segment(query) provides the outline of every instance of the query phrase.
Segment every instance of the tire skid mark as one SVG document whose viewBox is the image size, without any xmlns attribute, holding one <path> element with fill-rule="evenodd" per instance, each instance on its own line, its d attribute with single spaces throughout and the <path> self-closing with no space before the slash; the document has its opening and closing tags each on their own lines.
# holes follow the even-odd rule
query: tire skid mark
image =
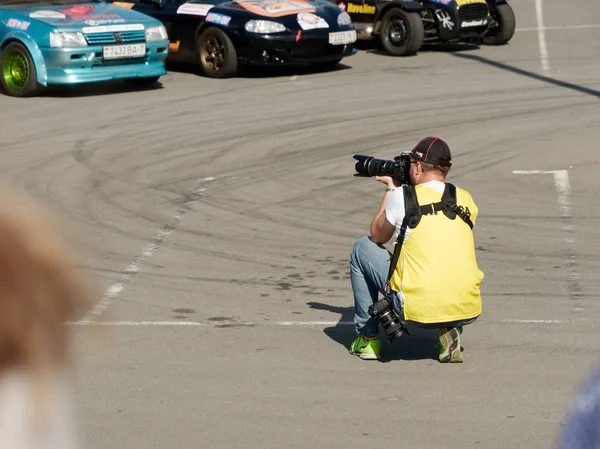
<svg viewBox="0 0 600 449">
<path fill-rule="evenodd" d="M 100 300 L 92 310 L 83 318 L 82 322 L 92 322 L 101 315 L 108 307 L 111 301 L 117 297 L 124 289 L 126 285 L 135 277 L 143 265 L 162 245 L 167 238 L 176 228 L 191 208 L 192 204 L 200 199 L 207 183 L 206 180 L 201 182 L 186 196 L 181 205 L 169 222 L 165 223 L 153 239 L 144 246 L 141 251 L 121 273 L 119 280 L 110 286 L 104 293 Z"/>
</svg>

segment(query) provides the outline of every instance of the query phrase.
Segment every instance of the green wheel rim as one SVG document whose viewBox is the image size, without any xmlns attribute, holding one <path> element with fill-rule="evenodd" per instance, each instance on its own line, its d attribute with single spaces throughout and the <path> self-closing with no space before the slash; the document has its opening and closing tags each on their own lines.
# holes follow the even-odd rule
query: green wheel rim
<svg viewBox="0 0 600 449">
<path fill-rule="evenodd" d="M 3 74 L 6 83 L 10 89 L 17 91 L 23 90 L 27 85 L 29 79 L 30 69 L 26 55 L 21 50 L 15 49 L 9 52 L 4 61 Z"/>
</svg>

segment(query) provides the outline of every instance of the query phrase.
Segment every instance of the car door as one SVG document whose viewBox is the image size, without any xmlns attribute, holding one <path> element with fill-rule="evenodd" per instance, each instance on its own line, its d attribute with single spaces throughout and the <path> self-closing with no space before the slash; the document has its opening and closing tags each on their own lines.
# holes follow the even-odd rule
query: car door
<svg viewBox="0 0 600 449">
<path fill-rule="evenodd" d="M 211 0 L 190 2 L 186 0 L 163 0 L 164 4 L 164 19 L 159 19 L 169 21 L 173 30 L 173 37 L 171 40 L 171 50 L 178 59 L 193 62 L 197 62 L 197 42 L 198 30 L 203 23 L 208 12 L 211 8 L 215 6 L 216 2 Z"/>
<path fill-rule="evenodd" d="M 170 43 L 169 48 L 169 60 L 187 60 L 191 59 L 195 62 L 195 43 L 189 42 L 191 34 L 185 30 L 199 21 L 199 19 L 181 14 L 177 11 L 186 3 L 185 0 L 126 0 L 124 1 L 114 1 L 113 4 L 135 10 L 144 14 L 148 15 L 161 21 L 166 28 Z"/>
</svg>

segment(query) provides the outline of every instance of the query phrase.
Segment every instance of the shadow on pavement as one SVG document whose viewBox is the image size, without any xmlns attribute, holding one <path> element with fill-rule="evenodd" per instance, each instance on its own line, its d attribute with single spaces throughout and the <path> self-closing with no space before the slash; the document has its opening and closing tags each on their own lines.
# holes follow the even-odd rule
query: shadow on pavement
<svg viewBox="0 0 600 449">
<path fill-rule="evenodd" d="M 560 87 L 569 89 L 599 98 L 600 96 L 600 91 L 589 88 L 579 85 L 555 79 L 532 72 L 504 63 L 492 60 L 481 56 L 456 54 L 454 56 L 479 62 L 485 64 L 510 72 Z"/>
<path fill-rule="evenodd" d="M 430 359 L 438 361 L 438 353 L 435 345 L 439 342 L 437 329 L 427 330 L 409 324 L 406 326 L 409 331 L 410 335 L 404 335 L 399 339 L 394 340 L 391 345 L 380 326 L 380 337 L 382 341 L 381 362 L 385 363 L 402 360 L 426 360 Z M 313 309 L 324 310 L 341 315 L 336 326 L 325 328 L 324 332 L 329 338 L 343 346 L 346 353 L 352 342 L 357 337 L 352 322 L 354 318 L 354 311 L 353 307 L 339 307 L 317 302 L 308 302 L 307 305 Z"/>
<path fill-rule="evenodd" d="M 38 97 L 63 98 L 88 97 L 107 95 L 114 95 L 129 92 L 153 91 L 162 89 L 162 83 L 159 81 L 150 86 L 140 85 L 121 80 L 110 81 L 89 83 L 72 85 L 52 85 L 45 89 Z"/>
<path fill-rule="evenodd" d="M 465 52 L 479 50 L 480 46 L 475 43 L 464 42 L 454 43 L 435 43 L 424 43 L 417 54 L 412 56 L 401 56 L 398 58 L 407 58 L 416 56 L 420 53 L 436 52 L 439 53 L 450 53 Z M 393 58 L 396 57 L 387 53 L 383 48 L 379 40 L 377 39 L 358 41 L 354 46 L 359 50 L 365 51 L 367 53 L 376 54 Z"/>
<path fill-rule="evenodd" d="M 353 68 L 342 62 L 333 67 L 307 66 L 272 66 L 248 65 L 240 66 L 239 72 L 235 78 L 270 78 L 287 77 L 297 75 L 304 75 L 320 73 L 332 73 Z M 198 64 L 175 62 L 169 62 L 167 65 L 167 71 L 185 73 L 198 76 L 201 80 L 203 78 L 212 79 L 204 75 Z"/>
</svg>

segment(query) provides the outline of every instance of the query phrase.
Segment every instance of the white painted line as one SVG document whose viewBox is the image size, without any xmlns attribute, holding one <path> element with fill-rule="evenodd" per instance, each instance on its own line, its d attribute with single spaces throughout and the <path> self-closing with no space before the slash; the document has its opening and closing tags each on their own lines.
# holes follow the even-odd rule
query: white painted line
<svg viewBox="0 0 600 449">
<path fill-rule="evenodd" d="M 165 224 L 164 226 L 151 241 L 144 246 L 141 251 L 122 272 L 119 280 L 107 288 L 100 300 L 88 314 L 84 317 L 82 321 L 89 322 L 98 317 L 107 309 L 109 305 L 123 290 L 125 286 L 139 271 L 144 262 L 151 257 L 178 225 L 182 219 L 190 209 L 192 203 L 197 200 L 205 188 L 198 186 L 189 194 L 185 198 L 183 202 L 169 223 Z M 214 180 L 216 178 L 205 178 L 199 185 L 203 185 L 205 182 Z"/>
<path fill-rule="evenodd" d="M 226 321 L 205 322 L 185 321 L 108 321 L 104 322 L 100 321 L 80 321 L 78 322 L 71 322 L 66 324 L 81 326 L 89 325 L 100 326 L 162 326 L 166 327 L 175 326 L 189 327 L 187 326 L 197 327 L 202 326 L 217 327 L 225 325 L 228 326 L 246 326 L 255 327 L 259 326 L 263 327 L 280 326 L 296 326 L 300 327 L 309 326 L 317 326 L 354 325 L 354 323 L 349 321 L 296 321 L 298 322 L 290 321 L 262 322 L 248 322 Z"/>
<path fill-rule="evenodd" d="M 555 187 L 558 193 L 558 198 L 559 208 L 563 225 L 563 230 L 567 255 L 567 264 L 569 287 L 570 292 L 572 296 L 578 297 L 582 295 L 581 283 L 581 275 L 579 271 L 576 255 L 576 232 L 571 209 L 571 191 L 569 178 L 567 170 L 561 170 L 554 173 Z"/>
<path fill-rule="evenodd" d="M 554 173 L 554 171 L 552 170 L 513 170 L 512 174 L 545 174 Z"/>
<path fill-rule="evenodd" d="M 566 26 L 544 27 L 518 28 L 514 31 L 519 32 L 529 32 L 536 31 L 534 32 L 543 31 L 555 31 L 572 30 L 585 29 L 596 28 L 600 28 L 600 24 L 590 24 L 588 25 L 580 25 Z"/>
<path fill-rule="evenodd" d="M 545 76 L 549 76 L 549 64 L 547 47 L 544 27 L 543 12 L 542 0 L 535 0 L 536 15 L 538 28 L 538 39 L 539 43 L 540 59 L 542 67 L 542 71 Z"/>
<path fill-rule="evenodd" d="M 565 320 L 522 320 L 516 319 L 514 320 L 507 320 L 489 321 L 486 322 L 490 322 L 505 323 L 520 324 L 554 324 L 567 323 L 571 321 Z"/>
<path fill-rule="evenodd" d="M 558 193 L 558 198 L 559 206 L 561 213 L 561 217 L 572 218 L 571 211 L 570 200 L 571 192 L 569 179 L 567 170 L 559 170 L 554 172 L 555 187 Z"/>
<path fill-rule="evenodd" d="M 223 326 L 272 327 L 300 327 L 323 326 L 353 326 L 356 324 L 352 321 L 295 321 L 251 322 L 221 321 L 209 322 L 183 321 L 108 321 L 104 322 L 100 321 L 80 321 L 67 323 L 68 325 L 81 326 L 104 326 L 115 327 L 119 326 L 128 327 L 219 327 Z M 553 324 L 570 323 L 573 321 L 565 320 L 537 320 L 515 319 L 499 320 L 479 319 L 474 323 L 481 322 L 503 324 Z"/>
<path fill-rule="evenodd" d="M 512 174 L 553 174 L 555 187 L 558 197 L 558 202 L 560 214 L 560 218 L 563 223 L 562 229 L 566 253 L 566 260 L 569 294 L 573 298 L 582 296 L 582 290 L 580 282 L 581 276 L 578 267 L 576 252 L 576 232 L 571 209 L 571 190 L 569 178 L 567 170 L 514 170 Z"/>
<path fill-rule="evenodd" d="M 291 81 L 294 81 L 298 79 L 298 75 L 295 75 L 291 77 L 290 78 L 289 80 Z"/>
</svg>

